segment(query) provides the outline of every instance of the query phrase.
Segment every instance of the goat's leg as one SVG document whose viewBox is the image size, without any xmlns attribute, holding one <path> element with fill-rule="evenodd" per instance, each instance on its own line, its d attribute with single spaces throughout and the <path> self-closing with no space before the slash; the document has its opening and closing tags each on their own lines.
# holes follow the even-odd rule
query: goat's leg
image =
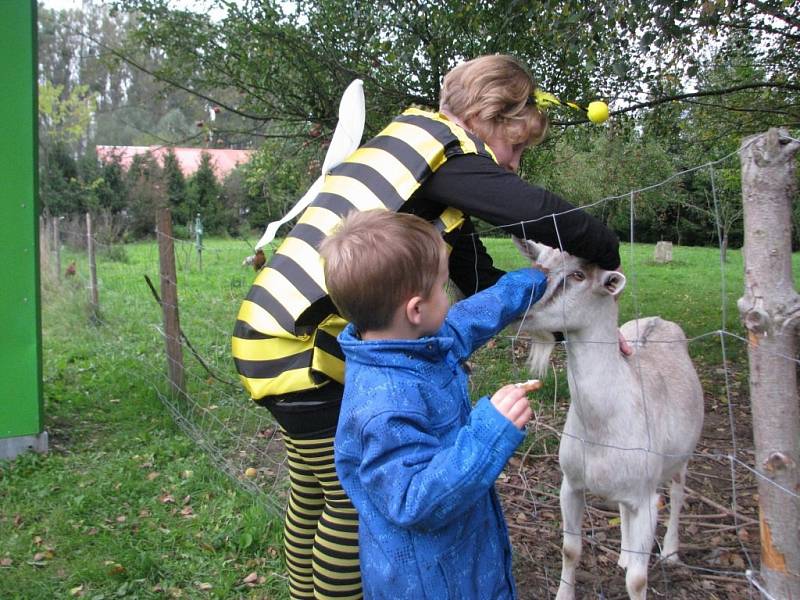
<svg viewBox="0 0 800 600">
<path fill-rule="evenodd" d="M 679 517 L 685 497 L 685 481 L 687 466 L 685 462 L 679 472 L 672 476 L 670 487 L 670 511 L 668 524 L 662 549 L 661 558 L 669 562 L 675 563 L 679 561 L 678 553 L 679 545 L 679 537 L 678 533 L 679 525 Z"/>
<path fill-rule="evenodd" d="M 582 518 L 585 504 L 583 490 L 572 488 L 565 475 L 562 481 L 560 492 L 560 502 L 563 526 L 562 567 L 561 578 L 556 600 L 573 600 L 575 596 L 576 569 L 581 555 L 581 538 Z"/>
<path fill-rule="evenodd" d="M 627 515 L 630 520 L 628 527 L 628 537 L 629 543 L 626 576 L 626 587 L 631 600 L 645 600 L 647 593 L 647 584 L 649 555 L 653 544 L 657 520 L 657 508 L 659 495 L 653 492 L 638 506 L 627 509 Z"/>
<path fill-rule="evenodd" d="M 631 521 L 630 512 L 624 504 L 619 503 L 620 525 L 621 540 L 620 549 L 620 553 L 618 562 L 618 566 L 624 569 L 628 567 L 630 537 L 629 532 L 629 528 Z"/>
</svg>

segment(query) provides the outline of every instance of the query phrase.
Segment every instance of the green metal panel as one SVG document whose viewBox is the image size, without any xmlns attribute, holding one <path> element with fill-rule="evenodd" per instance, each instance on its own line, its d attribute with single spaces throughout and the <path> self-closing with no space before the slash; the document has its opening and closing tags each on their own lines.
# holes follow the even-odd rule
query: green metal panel
<svg viewBox="0 0 800 600">
<path fill-rule="evenodd" d="M 0 0 L 0 86 L 2 101 L 0 116 L 0 251 L 0 377 L 0 438 L 33 435 L 42 432 L 41 351 L 38 245 L 37 152 L 36 4 L 34 0 Z"/>
</svg>

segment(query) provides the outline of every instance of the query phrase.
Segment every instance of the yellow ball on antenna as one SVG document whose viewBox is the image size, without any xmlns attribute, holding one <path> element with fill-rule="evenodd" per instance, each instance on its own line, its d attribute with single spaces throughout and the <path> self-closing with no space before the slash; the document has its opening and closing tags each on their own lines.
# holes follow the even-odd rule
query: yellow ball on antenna
<svg viewBox="0 0 800 600">
<path fill-rule="evenodd" d="M 604 123 L 609 117 L 609 109 L 607 104 L 602 101 L 594 101 L 588 104 L 587 115 L 590 121 L 596 124 Z"/>
</svg>

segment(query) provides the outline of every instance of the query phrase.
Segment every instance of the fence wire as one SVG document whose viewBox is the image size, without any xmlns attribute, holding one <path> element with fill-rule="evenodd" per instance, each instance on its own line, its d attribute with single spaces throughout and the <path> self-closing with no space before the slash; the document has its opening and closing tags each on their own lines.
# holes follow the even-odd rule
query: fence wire
<svg viewBox="0 0 800 600">
<path fill-rule="evenodd" d="M 108 353 L 132 347 L 141 359 L 126 375 L 151 387 L 180 427 L 242 488 L 256 495 L 277 518 L 285 508 L 288 484 L 286 456 L 277 427 L 267 411 L 253 404 L 239 385 L 230 354 L 230 337 L 238 308 L 252 281 L 253 271 L 242 267 L 242 259 L 252 252 L 250 244 L 205 240 L 202 264 L 193 241 L 174 238 L 185 370 L 187 394 L 177 397 L 169 393 L 161 312 L 147 288 L 144 274 L 155 280 L 159 273 L 158 248 L 151 242 L 122 245 L 95 233 L 99 302 L 97 342 Z M 757 576 L 759 561 L 757 482 L 765 479 L 755 466 L 746 377 L 746 340 L 740 327 L 728 324 L 730 287 L 724 253 L 714 168 L 738 156 L 738 151 L 640 188 L 593 202 L 590 206 L 627 201 L 630 220 L 630 241 L 626 268 L 631 319 L 645 316 L 651 301 L 646 296 L 648 281 L 638 274 L 644 266 L 641 250 L 636 247 L 636 218 L 634 202 L 637 194 L 668 185 L 684 174 L 707 169 L 710 176 L 720 248 L 719 277 L 719 329 L 689 332 L 688 344 L 704 387 L 705 427 L 688 464 L 685 507 L 680 521 L 680 564 L 669 564 L 658 557 L 658 542 L 650 555 L 649 588 L 653 596 L 668 598 L 758 598 L 766 594 Z M 539 403 L 527 439 L 498 481 L 516 557 L 515 573 L 521 598 L 554 598 L 560 582 L 562 534 L 558 491 L 560 476 L 556 448 L 562 437 L 569 399 L 563 372 L 569 344 L 608 344 L 600 340 L 572 341 L 568 335 L 551 356 L 552 376 Z M 615 508 L 584 491 L 586 511 L 581 534 L 584 550 L 577 581 L 580 597 L 625 598 L 624 571 L 615 567 L 620 553 L 620 520 Z M 473 357 L 471 380 L 473 397 L 489 394 L 508 382 L 528 380 L 527 353 L 540 342 L 511 327 Z M 42 235 L 44 286 L 71 288 L 81 298 L 90 273 L 85 261 L 86 231 L 79 219 L 60 223 L 57 242 L 51 234 Z M 577 437 L 587 453 L 604 446 L 619 451 L 669 456 L 654 449 L 649 436 L 645 446 L 602 444 L 585 437 Z M 657 514 L 657 540 L 662 538 L 667 511 L 662 505 Z M 798 502 L 797 492 L 780 487 L 788 502 Z M 677 298 L 675 313 L 659 316 L 681 323 Z M 653 401 L 641 389 L 648 419 Z M 779 356 L 783 360 L 800 364 L 797 357 Z M 60 261 L 50 260 L 59 251 Z"/>
</svg>

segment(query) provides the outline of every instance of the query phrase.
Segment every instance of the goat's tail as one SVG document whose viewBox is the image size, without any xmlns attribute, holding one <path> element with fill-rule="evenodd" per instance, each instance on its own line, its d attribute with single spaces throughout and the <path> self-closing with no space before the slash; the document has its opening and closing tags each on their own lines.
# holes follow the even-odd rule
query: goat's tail
<svg viewBox="0 0 800 600">
<path fill-rule="evenodd" d="M 542 377 L 546 375 L 549 365 L 549 358 L 555 346 L 555 336 L 549 332 L 540 332 L 531 332 L 531 347 L 528 359 L 528 364 L 530 372 L 535 376 Z"/>
</svg>

